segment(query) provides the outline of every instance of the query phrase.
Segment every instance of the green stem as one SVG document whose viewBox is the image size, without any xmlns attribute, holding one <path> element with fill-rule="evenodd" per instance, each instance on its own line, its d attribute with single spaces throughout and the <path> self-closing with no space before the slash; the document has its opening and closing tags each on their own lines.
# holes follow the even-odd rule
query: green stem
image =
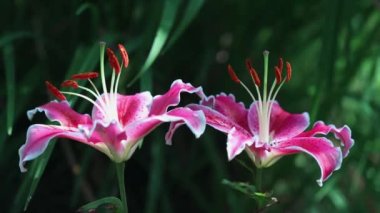
<svg viewBox="0 0 380 213">
<path fill-rule="evenodd" d="M 262 188 L 262 183 L 263 169 L 261 168 L 257 168 L 256 173 L 256 183 L 257 191 L 261 193 L 262 193 L 263 189 Z M 260 198 L 258 201 L 258 209 L 261 209 L 262 208 L 264 203 L 263 202 Z"/>
<path fill-rule="evenodd" d="M 122 203 L 123 209 L 124 211 L 122 212 L 128 213 L 127 199 L 126 196 L 125 186 L 124 175 L 125 163 L 123 162 L 119 163 L 116 163 L 116 170 L 118 182 L 119 188 L 120 196 Z"/>
</svg>

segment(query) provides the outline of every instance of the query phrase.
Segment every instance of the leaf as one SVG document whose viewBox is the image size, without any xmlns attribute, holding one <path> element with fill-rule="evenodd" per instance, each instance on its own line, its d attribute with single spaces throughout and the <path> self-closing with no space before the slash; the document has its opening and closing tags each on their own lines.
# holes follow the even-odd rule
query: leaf
<svg viewBox="0 0 380 213">
<path fill-rule="evenodd" d="M 179 25 L 173 33 L 164 50 L 162 51 L 165 52 L 173 45 L 186 29 L 188 26 L 198 13 L 199 11 L 202 7 L 204 3 L 204 0 L 192 0 L 194 1 L 189 1 L 183 16 Z"/>
<path fill-rule="evenodd" d="M 229 187 L 246 195 L 250 198 L 254 199 L 260 203 L 260 202 L 264 202 L 265 203 L 267 207 L 277 202 L 277 198 L 273 197 L 272 198 L 272 193 L 263 192 L 259 192 L 257 191 L 255 186 L 248 183 L 242 182 L 232 182 L 226 179 L 223 179 L 221 183 Z"/>
<path fill-rule="evenodd" d="M 123 209 L 121 200 L 116 197 L 106 197 L 89 203 L 85 205 L 78 209 L 78 212 L 93 212 L 93 210 L 97 210 L 102 207 L 109 212 L 122 213 L 123 211 L 122 212 Z"/>
<path fill-rule="evenodd" d="M 141 69 L 131 81 L 128 85 L 128 87 L 130 86 L 136 81 L 149 69 L 156 59 L 161 51 L 164 45 L 168 38 L 170 32 L 174 24 L 175 20 L 176 13 L 178 9 L 180 1 L 178 0 L 166 0 L 164 4 L 164 9 L 162 17 L 151 48 L 147 58 Z"/>
<path fill-rule="evenodd" d="M 7 102 L 6 106 L 7 116 L 6 123 L 8 136 L 12 134 L 13 125 L 15 112 L 15 93 L 16 95 L 15 86 L 15 61 L 13 48 L 12 44 L 7 44 L 3 49 L 3 55 L 5 67 L 6 84 L 7 98 Z"/>
<path fill-rule="evenodd" d="M 55 146 L 55 142 L 51 142 L 43 154 L 35 160 L 33 161 L 29 172 L 28 170 L 27 176 L 23 182 L 17 194 L 15 199 L 14 206 L 11 212 L 21 212 L 21 207 L 25 212 L 31 199 L 36 189 L 44 171 L 49 160 L 52 152 Z"/>
</svg>

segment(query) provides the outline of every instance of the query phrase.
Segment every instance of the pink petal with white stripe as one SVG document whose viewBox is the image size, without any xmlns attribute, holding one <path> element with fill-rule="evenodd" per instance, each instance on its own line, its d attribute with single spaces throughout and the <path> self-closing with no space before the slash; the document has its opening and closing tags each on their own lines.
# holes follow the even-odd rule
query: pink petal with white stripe
<svg viewBox="0 0 380 213">
<path fill-rule="evenodd" d="M 354 141 L 351 136 L 351 132 L 350 128 L 346 125 L 340 128 L 336 128 L 335 125 L 327 125 L 323 123 L 325 122 L 319 121 L 317 122 L 316 122 L 311 130 L 301 133 L 298 137 L 310 137 L 318 135 L 326 135 L 330 133 L 330 132 L 334 134 L 336 139 L 340 140 L 341 141 L 340 145 L 343 146 L 343 157 L 346 157 L 349 153 L 349 151 L 354 144 Z"/>
<path fill-rule="evenodd" d="M 228 160 L 230 160 L 231 161 L 235 156 L 239 154 L 244 150 L 246 146 L 250 146 L 254 143 L 254 139 L 252 137 L 248 137 L 246 134 L 242 134 L 242 132 L 236 130 L 236 128 L 232 128 L 229 132 L 227 138 L 227 150 Z"/>
<path fill-rule="evenodd" d="M 126 126 L 131 123 L 137 120 L 143 119 L 147 117 L 149 113 L 149 109 L 153 99 L 150 92 L 141 92 L 143 93 L 138 93 L 134 95 L 117 95 L 117 113 L 119 121 L 122 125 L 122 126 Z M 106 121 L 105 116 L 97 107 L 93 107 L 92 114 L 92 118 L 95 120 L 99 120 Z M 97 103 L 100 104 L 98 99 Z"/>
<path fill-rule="evenodd" d="M 92 146 L 94 144 L 87 142 L 87 137 L 78 130 L 79 129 L 68 127 L 49 125 L 36 124 L 31 126 L 30 126 L 27 132 L 27 136 L 26 143 L 19 149 L 20 163 L 19 161 L 20 170 L 24 173 L 26 170 L 23 164 L 27 161 L 33 160 L 42 154 L 46 149 L 48 144 L 52 139 L 57 138 L 65 138 L 70 139 L 84 143 Z"/>
<path fill-rule="evenodd" d="M 162 114 L 166 112 L 170 106 L 176 106 L 179 104 L 180 100 L 180 94 L 183 92 L 191 93 L 195 93 L 201 98 L 205 97 L 205 96 L 201 87 L 195 87 L 193 86 L 189 83 L 185 83 L 181 80 L 179 79 L 175 81 L 174 81 L 171 86 L 169 90 L 169 91 L 162 95 L 157 95 L 153 98 L 153 102 L 151 108 L 150 115 L 158 115 Z"/>
<path fill-rule="evenodd" d="M 212 108 L 214 109 L 225 116 L 229 118 L 242 127 L 247 130 L 249 130 L 247 119 L 248 110 L 245 107 L 243 103 L 239 103 L 235 101 L 235 98 L 233 94 L 227 95 L 223 93 L 222 94 L 215 96 L 217 97 L 210 96 L 208 99 L 213 101 L 213 105 Z"/>
<path fill-rule="evenodd" d="M 282 141 L 278 146 L 270 148 L 272 153 L 274 153 L 272 157 L 277 155 L 278 156 L 298 153 L 303 152 L 312 156 L 317 162 L 321 170 L 321 178 L 316 182 L 321 186 L 328 178 L 334 171 L 339 169 L 341 165 L 342 161 L 342 154 L 341 150 L 333 145 L 332 142 L 325 138 L 307 137 L 301 138 L 293 138 L 286 141 Z"/>
<path fill-rule="evenodd" d="M 283 110 L 277 102 L 273 102 L 270 119 L 270 133 L 273 134 L 273 140 L 285 140 L 293 137 L 303 132 L 309 125 L 309 117 L 308 113 L 296 114 L 292 114 L 287 112 Z M 248 113 L 248 121 L 250 129 L 253 134 L 259 134 L 259 121 L 256 106 L 257 102 L 254 102 L 251 106 Z"/>
<path fill-rule="evenodd" d="M 182 122 L 188 126 L 188 127 L 193 133 L 197 138 L 204 132 L 206 123 L 205 124 L 205 119 L 204 114 L 200 111 L 195 111 L 185 107 L 178 107 L 164 114 L 149 117 L 140 121 L 135 122 L 127 127 L 126 130 L 128 137 L 128 141 L 138 141 L 149 133 L 159 125 L 164 122 Z"/>
<path fill-rule="evenodd" d="M 91 124 L 92 122 L 90 116 L 86 114 L 82 114 L 78 113 L 72 109 L 67 101 L 55 102 L 57 101 L 52 101 L 48 103 L 27 112 L 28 118 L 32 119 L 35 113 L 38 112 L 45 112 L 45 113 L 47 117 L 50 121 L 55 121 L 59 122 L 62 126 L 71 127 L 76 127 L 80 124 Z"/>
</svg>

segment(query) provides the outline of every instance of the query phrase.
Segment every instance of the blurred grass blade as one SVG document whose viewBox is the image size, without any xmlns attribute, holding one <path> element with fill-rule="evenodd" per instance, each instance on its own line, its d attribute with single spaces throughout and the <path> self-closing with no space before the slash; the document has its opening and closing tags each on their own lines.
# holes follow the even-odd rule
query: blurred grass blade
<svg viewBox="0 0 380 213">
<path fill-rule="evenodd" d="M 16 93 L 15 88 L 15 61 L 13 48 L 12 44 L 7 44 L 3 49 L 3 57 L 5 66 L 6 88 L 7 93 L 6 91 L 7 96 L 6 101 L 7 101 L 6 106 L 6 111 L 7 117 L 6 122 L 7 130 L 7 134 L 10 135 L 12 134 L 15 110 L 15 97 Z"/>
<path fill-rule="evenodd" d="M 13 207 L 11 212 L 17 213 L 18 212 L 26 211 L 26 210 L 31 199 L 36 189 L 44 171 L 49 160 L 55 145 L 55 142 L 52 141 L 48 146 L 44 153 L 42 155 L 32 162 L 32 164 L 30 167 L 30 171 L 26 172 L 27 176 L 21 186 L 16 196 Z"/>
<path fill-rule="evenodd" d="M 122 213 L 122 205 L 121 200 L 115 197 L 106 197 L 89 203 L 83 206 L 79 209 L 78 208 L 78 212 L 97 212 L 96 210 L 99 208 L 103 207 L 111 212 Z"/>
<path fill-rule="evenodd" d="M 202 7 L 204 3 L 204 0 L 192 0 L 194 1 L 189 1 L 187 6 L 184 12 L 183 18 L 181 20 L 178 26 L 173 33 L 163 51 L 164 52 L 165 52 L 173 45 L 186 29 L 188 26 L 198 13 Z"/>
<path fill-rule="evenodd" d="M 22 39 L 30 37 L 34 36 L 32 35 L 34 34 L 27 32 L 11 32 L 13 33 L 6 34 L 0 38 L 0 47 L 1 47 L 10 43 L 14 40 L 18 39 Z"/>
<path fill-rule="evenodd" d="M 163 14 L 154 39 L 153 42 L 151 49 L 146 60 L 141 69 L 131 81 L 128 85 L 129 86 L 130 86 L 136 81 L 149 69 L 156 59 L 161 51 L 164 45 L 168 38 L 170 32 L 173 26 L 175 21 L 176 13 L 180 4 L 180 0 L 166 0 L 164 4 Z"/>
</svg>

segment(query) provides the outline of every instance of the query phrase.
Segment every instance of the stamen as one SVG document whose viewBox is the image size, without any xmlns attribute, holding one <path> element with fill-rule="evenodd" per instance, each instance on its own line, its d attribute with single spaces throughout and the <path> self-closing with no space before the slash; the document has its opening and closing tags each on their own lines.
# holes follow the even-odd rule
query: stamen
<svg viewBox="0 0 380 213">
<path fill-rule="evenodd" d="M 292 75 L 292 71 L 291 64 L 288 62 L 286 62 L 287 74 L 286 82 L 287 81 L 289 81 L 290 80 Z"/>
<path fill-rule="evenodd" d="M 261 81 L 259 77 L 257 72 L 256 71 L 252 66 L 251 61 L 248 59 L 246 59 L 246 66 L 249 72 L 254 83 L 259 87 L 260 87 L 261 83 Z"/>
<path fill-rule="evenodd" d="M 73 80 L 66 80 L 60 85 L 63 87 L 70 87 L 74 89 L 77 89 L 79 86 L 77 82 Z"/>
<path fill-rule="evenodd" d="M 275 71 L 276 84 L 280 84 L 282 80 L 281 71 L 282 70 L 278 67 L 276 66 L 274 67 Z"/>
<path fill-rule="evenodd" d="M 280 71 L 280 74 L 282 74 L 283 66 L 283 59 L 281 58 L 279 58 L 278 67 Z"/>
<path fill-rule="evenodd" d="M 230 76 L 233 81 L 239 84 L 241 82 L 239 78 L 237 76 L 234 70 L 230 64 L 228 66 L 228 72 Z"/>
<path fill-rule="evenodd" d="M 51 93 L 53 95 L 59 100 L 62 101 L 66 100 L 66 97 L 53 85 L 48 81 L 45 81 L 45 85 L 46 83 L 47 88 Z"/>
<path fill-rule="evenodd" d="M 125 48 L 122 44 L 118 44 L 118 47 L 122 57 L 123 65 L 126 69 L 128 67 L 129 63 L 129 59 L 128 54 Z"/>
<path fill-rule="evenodd" d="M 115 70 L 116 74 L 119 74 L 121 70 L 121 68 L 117 58 L 113 51 L 109 48 L 107 48 L 107 54 L 109 62 L 112 68 Z"/>
<path fill-rule="evenodd" d="M 85 72 L 87 73 L 82 73 L 76 74 L 71 76 L 72 79 L 77 80 L 85 80 L 95 78 L 97 78 L 99 74 L 96 72 Z"/>
</svg>

